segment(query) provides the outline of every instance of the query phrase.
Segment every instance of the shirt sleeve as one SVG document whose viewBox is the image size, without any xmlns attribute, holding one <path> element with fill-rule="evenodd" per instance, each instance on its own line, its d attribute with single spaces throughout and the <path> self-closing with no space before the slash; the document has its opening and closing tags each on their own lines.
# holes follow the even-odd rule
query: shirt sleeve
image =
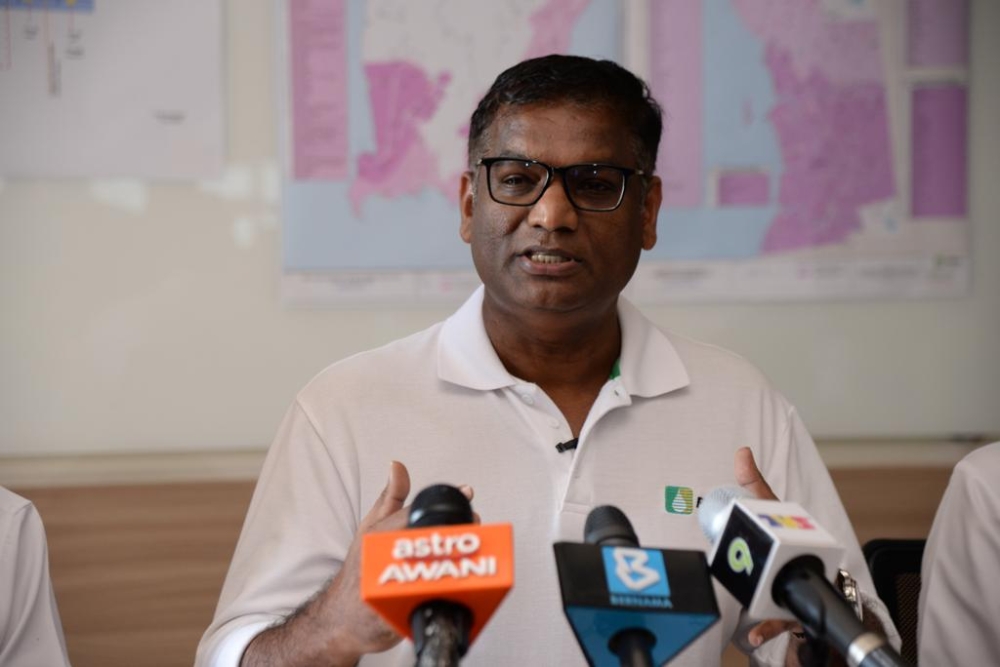
<svg viewBox="0 0 1000 667">
<path fill-rule="evenodd" d="M 855 578 L 865 606 L 865 613 L 875 613 L 882 625 L 890 644 L 898 651 L 902 641 L 885 606 L 877 595 L 864 557 L 849 518 L 834 484 L 813 440 L 793 407 L 786 405 L 784 426 L 772 449 L 753 453 L 762 472 L 774 492 L 781 499 L 799 504 L 846 549 L 840 565 Z M 787 632 L 764 644 L 751 654 L 751 664 L 772 667 L 784 665 L 788 642 Z M 753 624 L 747 624 L 740 630 L 748 630 Z"/>
<path fill-rule="evenodd" d="M 41 519 L 33 505 L 26 501 L 8 514 L 0 507 L 0 592 L 0 648 L 0 664 L 9 667 L 31 667 L 36 665 L 69 666 L 63 631 L 49 574 L 46 539 Z"/>
<path fill-rule="evenodd" d="M 214 618 L 199 644 L 195 667 L 233 667 L 238 664 L 244 650 L 257 634 L 288 616 L 322 589 L 341 567 L 359 524 L 356 483 L 342 478 L 340 471 L 354 469 L 350 458 L 353 447 L 337 446 L 338 455 L 348 459 L 336 460 L 304 408 L 297 401 L 287 413 L 265 460 L 221 594 Z"/>
<path fill-rule="evenodd" d="M 1000 442 L 987 449 L 978 450 L 957 465 L 940 504 L 926 544 L 922 566 L 918 637 L 919 664 L 931 667 L 947 665 L 978 665 L 995 664 L 1000 654 L 997 621 L 1000 616 L 1000 595 L 996 577 L 1000 564 L 1000 474 Z"/>
</svg>

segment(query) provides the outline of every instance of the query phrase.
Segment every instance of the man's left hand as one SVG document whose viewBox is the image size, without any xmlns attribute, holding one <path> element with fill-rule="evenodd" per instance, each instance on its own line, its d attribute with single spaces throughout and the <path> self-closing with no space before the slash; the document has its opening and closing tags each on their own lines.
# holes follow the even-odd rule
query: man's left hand
<svg viewBox="0 0 1000 667">
<path fill-rule="evenodd" d="M 747 446 L 737 450 L 734 461 L 735 479 L 740 486 L 757 498 L 767 500 L 779 500 L 759 470 L 755 461 L 751 450 Z M 784 620 L 766 620 L 756 625 L 749 631 L 747 639 L 751 645 L 755 648 L 785 631 L 791 631 L 801 634 L 802 628 L 797 622 Z M 799 667 L 798 654 L 798 646 L 804 641 L 793 636 L 789 643 L 789 649 L 786 655 L 786 667 Z"/>
</svg>

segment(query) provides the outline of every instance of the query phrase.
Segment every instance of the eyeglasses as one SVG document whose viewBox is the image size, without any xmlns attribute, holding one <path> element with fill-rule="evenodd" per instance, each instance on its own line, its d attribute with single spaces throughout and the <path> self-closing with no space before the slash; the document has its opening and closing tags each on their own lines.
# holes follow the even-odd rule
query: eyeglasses
<svg viewBox="0 0 1000 667">
<path fill-rule="evenodd" d="M 561 167 L 553 167 L 538 161 L 504 157 L 480 158 L 475 165 L 486 167 L 488 188 L 491 198 L 498 203 L 513 206 L 531 206 L 538 202 L 552 182 L 554 173 L 561 175 L 566 195 L 571 204 L 580 211 L 607 212 L 616 210 L 622 203 L 628 178 L 633 175 L 644 176 L 644 171 L 603 164 L 578 164 Z"/>
</svg>

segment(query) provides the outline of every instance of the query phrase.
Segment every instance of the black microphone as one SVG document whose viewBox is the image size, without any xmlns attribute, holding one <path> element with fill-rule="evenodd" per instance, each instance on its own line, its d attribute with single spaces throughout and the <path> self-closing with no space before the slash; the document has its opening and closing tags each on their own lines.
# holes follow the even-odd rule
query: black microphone
<svg viewBox="0 0 1000 667">
<path fill-rule="evenodd" d="M 597 507 L 589 513 L 585 523 L 584 534 L 584 543 L 602 546 L 639 548 L 639 541 L 630 522 L 621 510 L 614 506 L 606 505 Z M 638 667 L 653 667 L 651 648 L 656 644 L 656 638 L 647 628 L 637 627 L 620 630 L 610 638 L 608 646 L 619 658 L 622 665 L 634 665 Z"/>
<path fill-rule="evenodd" d="M 565 613 L 590 667 L 643 667 L 665 664 L 718 620 L 719 613 L 704 553 L 700 551 L 646 549 L 641 547 L 629 520 L 619 509 L 612 506 L 601 506 L 591 511 L 587 518 L 584 533 L 585 544 L 563 542 L 555 543 L 554 549 Z"/>
<path fill-rule="evenodd" d="M 824 573 L 835 568 L 844 549 L 796 503 L 751 498 L 741 489 L 727 487 L 713 490 L 699 506 L 699 521 L 714 547 L 709 558 L 712 573 L 748 611 L 749 617 L 760 620 L 771 618 L 794 618 L 805 628 L 810 637 L 823 641 L 844 656 L 850 667 L 899 667 L 907 664 L 882 637 L 866 629 L 850 605 L 825 577 Z"/>
<path fill-rule="evenodd" d="M 472 613 L 468 607 L 456 602 L 442 599 L 428 601 L 416 607 L 410 617 L 413 641 L 416 653 L 416 667 L 450 667 L 458 664 L 469 648 L 469 632 L 472 625 Z M 474 519 L 470 502 L 458 488 L 444 484 L 437 484 L 425 488 L 415 496 L 408 518 L 408 528 L 418 528 L 447 525 L 471 524 Z"/>
<path fill-rule="evenodd" d="M 452 667 L 458 664 L 513 585 L 513 537 L 511 524 L 476 524 L 469 500 L 457 488 L 442 484 L 429 487 L 417 494 L 412 504 L 406 530 L 367 532 L 362 541 L 360 595 L 399 635 L 413 639 L 418 667 Z"/>
<path fill-rule="evenodd" d="M 579 440 L 579 438 L 574 438 L 565 442 L 557 443 L 555 446 L 557 452 L 561 453 L 572 450 L 577 448 Z"/>
</svg>

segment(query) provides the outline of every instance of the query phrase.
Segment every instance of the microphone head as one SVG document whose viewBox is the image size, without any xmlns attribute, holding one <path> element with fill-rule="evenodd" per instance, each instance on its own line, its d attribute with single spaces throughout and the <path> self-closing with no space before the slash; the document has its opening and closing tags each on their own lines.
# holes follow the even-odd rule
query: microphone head
<svg viewBox="0 0 1000 667">
<path fill-rule="evenodd" d="M 437 484 L 425 488 L 416 495 L 411 506 L 408 519 L 408 527 L 413 528 L 432 526 L 453 525 L 472 523 L 474 519 L 471 504 L 464 494 L 456 487 L 444 484 Z"/>
<path fill-rule="evenodd" d="M 712 545 L 719 539 L 725 527 L 729 507 L 735 500 L 753 497 L 750 493 L 738 486 L 717 487 L 708 493 L 702 500 L 698 508 L 698 514 L 699 524 Z"/>
<path fill-rule="evenodd" d="M 588 544 L 593 544 L 603 546 L 624 546 L 639 547 L 638 538 L 630 522 L 626 516 L 619 508 L 609 505 L 595 507 L 588 515 L 585 523 L 584 534 L 584 541 Z"/>
</svg>

